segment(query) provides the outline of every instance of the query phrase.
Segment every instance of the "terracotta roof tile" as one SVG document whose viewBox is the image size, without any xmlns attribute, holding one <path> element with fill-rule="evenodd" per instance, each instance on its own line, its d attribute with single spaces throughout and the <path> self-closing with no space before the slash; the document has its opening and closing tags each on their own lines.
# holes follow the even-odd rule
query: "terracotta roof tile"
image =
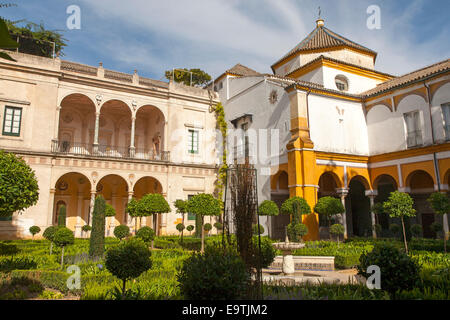
<svg viewBox="0 0 450 320">
<path fill-rule="evenodd" d="M 450 69 L 450 59 L 448 59 L 434 64 L 412 72 L 404 75 L 382 83 L 376 87 L 361 94 L 362 96 L 367 97 L 373 96 L 401 86 L 405 85 L 421 80 L 438 73 L 444 72 L 448 72 Z"/>
</svg>

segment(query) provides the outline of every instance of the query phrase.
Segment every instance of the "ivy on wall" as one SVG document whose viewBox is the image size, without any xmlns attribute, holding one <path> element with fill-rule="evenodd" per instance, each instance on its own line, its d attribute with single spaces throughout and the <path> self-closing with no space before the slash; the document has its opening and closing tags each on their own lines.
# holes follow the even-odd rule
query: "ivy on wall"
<svg viewBox="0 0 450 320">
<path fill-rule="evenodd" d="M 228 167 L 227 164 L 227 147 L 226 143 L 227 137 L 227 124 L 225 118 L 225 113 L 223 105 L 219 102 L 216 106 L 214 110 L 216 116 L 217 126 L 220 131 L 222 135 L 222 142 L 223 140 L 222 149 L 222 163 L 218 170 L 218 179 L 216 183 L 216 190 L 217 198 L 221 200 L 221 204 L 222 214 L 224 208 L 222 198 L 223 200 L 224 189 L 226 182 L 226 172 Z"/>
</svg>

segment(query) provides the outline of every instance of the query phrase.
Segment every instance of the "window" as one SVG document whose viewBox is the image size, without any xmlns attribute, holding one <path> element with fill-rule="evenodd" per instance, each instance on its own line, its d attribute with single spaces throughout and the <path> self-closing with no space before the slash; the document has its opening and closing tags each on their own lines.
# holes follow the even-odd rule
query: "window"
<svg viewBox="0 0 450 320">
<path fill-rule="evenodd" d="M 346 77 L 342 75 L 337 75 L 335 79 L 335 83 L 338 90 L 343 91 L 348 91 L 348 81 Z"/>
<path fill-rule="evenodd" d="M 407 132 L 407 146 L 408 148 L 422 145 L 423 141 L 422 140 L 422 132 L 420 122 L 420 112 L 418 111 L 413 111 L 415 112 L 411 112 L 404 114 L 404 116 Z"/>
<path fill-rule="evenodd" d="M 21 117 L 22 113 L 22 108 L 5 106 L 4 120 L 3 125 L 3 135 L 16 136 L 20 136 Z"/>
<path fill-rule="evenodd" d="M 441 105 L 444 124 L 445 136 L 446 140 L 450 140 L 450 103 L 446 103 Z"/>
<path fill-rule="evenodd" d="M 194 154 L 198 154 L 199 152 L 199 132 L 195 130 L 189 130 L 188 133 L 188 152 Z"/>
<path fill-rule="evenodd" d="M 195 221 L 196 219 L 196 215 L 192 213 L 188 212 L 188 221 Z M 188 195 L 188 200 L 189 200 L 195 195 Z"/>
</svg>

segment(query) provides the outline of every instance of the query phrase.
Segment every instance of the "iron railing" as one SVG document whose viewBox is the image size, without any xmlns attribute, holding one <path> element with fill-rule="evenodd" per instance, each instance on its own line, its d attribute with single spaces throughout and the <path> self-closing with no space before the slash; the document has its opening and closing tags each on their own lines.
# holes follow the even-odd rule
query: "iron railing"
<svg viewBox="0 0 450 320">
<path fill-rule="evenodd" d="M 133 159 L 140 160 L 170 162 L 170 151 L 155 152 L 152 150 L 148 150 L 140 148 L 135 148 L 104 145 L 97 145 L 85 143 L 72 142 L 66 141 L 52 140 L 51 152 L 57 154 L 71 155 L 92 157 L 101 158 Z"/>
</svg>

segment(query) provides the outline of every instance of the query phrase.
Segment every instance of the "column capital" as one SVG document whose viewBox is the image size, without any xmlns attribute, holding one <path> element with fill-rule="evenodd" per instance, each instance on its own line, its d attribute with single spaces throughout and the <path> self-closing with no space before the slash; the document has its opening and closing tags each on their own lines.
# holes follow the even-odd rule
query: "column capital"
<svg viewBox="0 0 450 320">
<path fill-rule="evenodd" d="M 365 193 L 366 196 L 371 198 L 373 197 L 374 199 L 377 195 L 378 197 L 378 190 L 366 190 Z"/>
<path fill-rule="evenodd" d="M 347 188 L 336 188 L 336 193 L 341 196 L 347 196 L 349 192 L 349 189 Z"/>
</svg>

